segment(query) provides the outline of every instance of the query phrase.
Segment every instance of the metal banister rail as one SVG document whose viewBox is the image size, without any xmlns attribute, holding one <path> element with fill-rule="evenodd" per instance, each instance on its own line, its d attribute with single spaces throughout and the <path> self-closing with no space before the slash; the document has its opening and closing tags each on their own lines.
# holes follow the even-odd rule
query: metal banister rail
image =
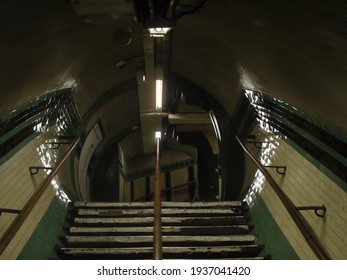
<svg viewBox="0 0 347 280">
<path fill-rule="evenodd" d="M 153 259 L 157 260 L 161 260 L 162 258 L 162 240 L 161 217 L 161 196 L 160 173 L 160 138 L 156 138 L 156 154 L 155 171 L 155 175 L 154 198 L 154 212 L 153 235 Z"/>
<path fill-rule="evenodd" d="M 299 230 L 304 237 L 306 241 L 319 259 L 326 260 L 330 259 L 325 252 L 320 244 L 312 234 L 303 219 L 294 205 L 278 185 L 266 169 L 253 155 L 238 136 L 235 137 L 243 149 L 256 165 L 266 178 L 273 189 L 276 193 L 290 215 L 297 226 Z"/>
<path fill-rule="evenodd" d="M 0 255 L 2 254 L 22 225 L 42 195 L 49 185 L 51 181 L 60 169 L 63 164 L 68 157 L 74 149 L 81 138 L 77 137 L 63 156 L 56 164 L 52 170 L 36 190 L 32 196 L 31 196 L 18 215 L 3 235 L 0 240 Z"/>
</svg>

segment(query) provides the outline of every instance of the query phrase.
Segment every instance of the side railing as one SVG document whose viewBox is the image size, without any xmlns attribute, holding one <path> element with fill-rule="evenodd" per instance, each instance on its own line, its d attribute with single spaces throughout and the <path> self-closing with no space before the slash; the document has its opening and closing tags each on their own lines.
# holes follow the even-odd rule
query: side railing
<svg viewBox="0 0 347 280">
<path fill-rule="evenodd" d="M 57 162 L 55 166 L 29 199 L 21 210 L 15 210 L 14 214 L 18 214 L 14 221 L 13 221 L 9 227 L 2 236 L 0 240 L 0 255 L 1 255 L 14 237 L 24 222 L 35 206 L 38 201 L 49 185 L 54 177 L 60 169 L 65 161 L 69 156 L 76 146 L 80 139 L 78 136 L 71 144 L 69 148 L 64 154 L 61 159 Z M 2 212 L 8 212 L 4 208 Z"/>
<path fill-rule="evenodd" d="M 292 202 L 282 190 L 266 169 L 266 167 L 261 164 L 244 144 L 240 137 L 236 136 L 237 140 L 243 149 L 263 174 L 283 204 L 296 225 L 308 244 L 314 252 L 318 258 L 324 260 L 328 260 L 329 258 L 323 249 L 319 242 L 313 235 L 307 226 L 303 218 L 299 213 L 299 209 L 296 208 Z"/>
</svg>

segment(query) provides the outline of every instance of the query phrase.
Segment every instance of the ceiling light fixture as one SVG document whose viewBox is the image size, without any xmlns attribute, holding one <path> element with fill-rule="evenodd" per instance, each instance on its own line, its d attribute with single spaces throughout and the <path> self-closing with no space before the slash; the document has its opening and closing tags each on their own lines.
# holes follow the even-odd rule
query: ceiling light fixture
<svg viewBox="0 0 347 280">
<path fill-rule="evenodd" d="M 161 131 L 156 131 L 155 134 L 155 139 L 161 139 Z"/>
<path fill-rule="evenodd" d="M 165 36 L 170 29 L 171 31 L 171 28 L 167 27 L 158 27 L 154 28 L 149 28 L 148 30 L 149 32 L 151 37 L 164 37 L 164 34 Z"/>
<path fill-rule="evenodd" d="M 161 110 L 162 108 L 162 95 L 163 81 L 161 80 L 156 80 L 156 108 L 157 110 Z"/>
</svg>

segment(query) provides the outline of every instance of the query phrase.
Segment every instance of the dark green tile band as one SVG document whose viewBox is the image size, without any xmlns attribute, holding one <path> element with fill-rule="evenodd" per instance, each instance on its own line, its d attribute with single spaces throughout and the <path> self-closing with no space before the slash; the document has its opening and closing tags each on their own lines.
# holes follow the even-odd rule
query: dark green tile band
<svg viewBox="0 0 347 280">
<path fill-rule="evenodd" d="M 332 131 L 325 125 L 320 123 L 320 121 L 309 116 L 305 113 L 301 112 L 287 104 L 260 92 L 254 92 L 246 91 L 244 96 L 247 97 L 258 113 L 258 121 L 267 123 L 272 129 L 274 128 L 279 131 L 278 135 L 286 135 L 288 139 L 284 138 L 288 143 L 307 159 L 323 173 L 336 183 L 340 188 L 346 191 L 347 179 L 347 159 L 346 154 L 347 144 L 341 134 L 337 137 L 329 133 Z"/>
<path fill-rule="evenodd" d="M 58 241 L 59 236 L 64 235 L 63 227 L 65 223 L 67 212 L 67 204 L 54 196 L 53 200 L 42 218 L 17 258 L 19 260 L 38 260 L 55 259 L 59 259 L 54 250 L 55 245 L 60 242 Z"/>
<path fill-rule="evenodd" d="M 316 138 L 297 125 L 287 120 L 287 119 L 276 113 L 271 111 L 264 108 L 263 112 L 265 112 L 280 122 L 286 125 L 305 138 L 319 147 L 325 152 L 332 156 L 336 159 L 342 163 L 347 166 L 347 154 L 342 154 L 338 152 L 332 147 L 328 145 L 322 141 L 320 139 Z"/>
<path fill-rule="evenodd" d="M 23 105 L 7 115 L 1 117 L 0 119 L 1 123 L 0 128 L 2 135 L 0 139 L 0 164 L 2 164 L 8 160 L 35 137 L 39 134 L 45 131 L 52 125 L 60 126 L 64 131 L 69 130 L 74 126 L 77 126 L 76 121 L 77 112 L 74 104 L 74 100 L 71 94 L 71 89 L 62 89 L 39 97 Z M 40 131 L 35 132 L 38 125 L 40 126 Z M 64 125 L 62 128 L 62 120 L 64 120 Z"/>
<path fill-rule="evenodd" d="M 324 174 L 331 180 L 339 187 L 346 192 L 347 192 L 347 183 L 334 174 L 334 173 L 319 162 L 297 144 L 288 138 L 284 137 L 281 137 L 281 139 L 291 146 L 294 149 L 319 170 Z"/>
<path fill-rule="evenodd" d="M 318 127 L 337 138 L 346 143 L 347 143 L 347 136 L 338 131 L 322 121 L 315 118 L 311 116 L 304 112 L 300 111 L 294 107 L 289 104 L 278 99 L 272 97 L 266 94 L 262 93 L 264 99 L 269 101 L 284 108 L 293 113 L 297 114 L 302 118 L 309 122 Z"/>
<path fill-rule="evenodd" d="M 42 133 L 40 132 L 36 132 L 34 133 L 28 137 L 18 145 L 14 147 L 11 151 L 4 156 L 5 157 L 0 158 L 0 165 L 4 164 L 7 161 L 11 158 L 24 147 L 28 144 L 39 135 Z"/>
<path fill-rule="evenodd" d="M 0 117 L 0 123 L 1 123 L 14 117 L 26 110 L 30 108 L 47 99 L 50 99 L 54 97 L 55 96 L 68 93 L 69 92 L 71 92 L 71 88 L 65 88 L 67 89 L 63 89 L 56 91 L 51 92 L 38 97 L 25 103 L 19 107 L 12 111 L 7 114 Z"/>
<path fill-rule="evenodd" d="M 254 225 L 254 232 L 259 235 L 257 241 L 258 244 L 265 244 L 264 248 L 260 255 L 264 256 L 267 255 L 271 255 L 273 260 L 298 260 L 299 258 L 295 251 L 291 245 L 274 219 L 260 195 L 258 195 L 253 204 L 249 210 L 251 218 L 251 222 L 250 223 Z"/>
<path fill-rule="evenodd" d="M 20 131 L 26 127 L 29 126 L 34 123 L 39 119 L 47 113 L 44 112 L 40 112 L 39 114 L 35 115 L 28 119 L 24 122 L 17 126 L 9 132 L 4 135 L 5 136 L 0 137 L 0 144 L 4 143 L 6 141 L 12 137 Z"/>
</svg>

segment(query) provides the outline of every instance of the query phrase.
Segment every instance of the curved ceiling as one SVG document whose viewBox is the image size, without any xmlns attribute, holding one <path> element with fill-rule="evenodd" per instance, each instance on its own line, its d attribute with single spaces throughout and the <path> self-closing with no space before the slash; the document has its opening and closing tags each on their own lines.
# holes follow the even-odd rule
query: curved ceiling
<svg viewBox="0 0 347 280">
<path fill-rule="evenodd" d="M 176 8 L 177 16 L 175 25 L 170 33 L 168 73 L 176 73 L 202 88 L 221 104 L 227 113 L 232 114 L 239 99 L 241 90 L 246 88 L 266 92 L 325 122 L 342 133 L 347 134 L 347 116 L 345 91 L 347 87 L 347 24 L 346 19 L 347 1 L 308 1 L 279 1 L 235 0 L 195 1 L 181 0 Z M 137 71 L 145 69 L 145 56 L 144 37 L 147 32 L 141 23 L 129 19 L 129 15 L 110 24 L 88 24 L 78 15 L 70 1 L 60 0 L 9 0 L 0 2 L 0 96 L 2 101 L 0 105 L 0 115 L 4 115 L 27 101 L 51 91 L 67 87 L 72 87 L 82 117 L 109 91 L 126 81 L 135 80 Z M 139 125 L 140 121 L 139 101 L 136 97 L 136 89 L 128 88 L 123 94 L 111 99 L 103 108 L 99 108 L 86 127 L 90 127 L 96 119 L 102 119 L 110 136 L 115 135 L 127 128 Z M 124 69 L 116 68 L 119 60 L 127 61 Z M 73 1 L 74 6 L 79 1 Z M 129 1 L 123 1 L 127 6 Z"/>
<path fill-rule="evenodd" d="M 227 112 L 232 113 L 241 89 L 245 87 L 267 92 L 324 121 L 346 134 L 347 130 L 344 92 L 347 85 L 346 74 L 347 47 L 346 42 L 347 31 L 345 17 L 347 6 L 345 1 L 293 1 L 288 2 L 247 0 L 243 1 L 223 0 L 225 1 L 209 1 L 194 14 L 184 16 L 178 19 L 172 32 L 171 61 L 170 69 L 208 90 L 223 105 Z M 1 18 L 0 22 L 1 40 L 0 50 L 1 74 L 0 92 L 2 100 L 0 107 L 0 115 L 5 114 L 24 102 L 52 90 L 73 85 L 82 116 L 96 98 L 121 81 L 134 77 L 134 69 L 144 63 L 140 59 L 133 61 L 133 65 L 122 71 L 115 67 L 116 60 L 143 55 L 142 36 L 144 30 L 140 24 L 134 22 L 130 23 L 132 30 L 132 42 L 126 46 L 113 38 L 117 28 L 124 27 L 125 22 L 120 20 L 113 25 L 89 25 L 84 23 L 74 10 L 69 1 L 59 0 L 41 1 L 16 0 L 14 1 L 1 1 L 0 8 Z"/>
<path fill-rule="evenodd" d="M 345 15 L 347 5 L 345 1 L 280 1 L 226 1 L 208 1 L 207 5 L 195 14 L 178 20 L 173 35 L 172 58 L 172 69 L 199 85 L 215 96 L 228 112 L 232 113 L 242 87 L 266 92 L 326 122 L 346 134 L 347 130 L 345 105 L 346 73 L 347 46 L 346 37 L 347 27 Z"/>
</svg>

